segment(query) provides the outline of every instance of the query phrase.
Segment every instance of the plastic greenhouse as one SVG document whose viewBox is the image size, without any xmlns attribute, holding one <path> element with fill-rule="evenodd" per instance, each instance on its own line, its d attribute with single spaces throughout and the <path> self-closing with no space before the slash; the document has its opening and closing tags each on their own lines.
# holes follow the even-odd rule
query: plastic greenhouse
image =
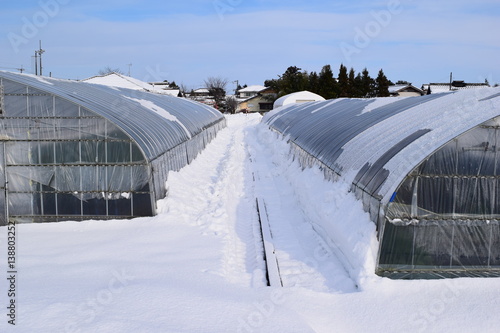
<svg viewBox="0 0 500 333">
<path fill-rule="evenodd" d="M 500 276 L 500 89 L 484 88 L 475 90 L 406 98 L 342 99 L 287 106 L 276 110 L 263 119 L 271 128 L 288 138 L 294 154 L 304 166 L 319 165 L 329 179 L 347 181 L 377 226 L 379 245 L 376 274 L 395 278 L 431 278 L 465 276 Z M 329 226 L 322 226 L 327 234 Z"/>
<path fill-rule="evenodd" d="M 124 218 L 155 215 L 155 201 L 166 196 L 166 181 L 169 170 L 177 170 L 191 162 L 225 124 L 225 118 L 216 110 L 205 105 L 174 97 L 80 82 L 4 72 L 0 72 L 0 225 L 5 225 L 8 220 L 18 223 L 70 220 Z"/>
</svg>

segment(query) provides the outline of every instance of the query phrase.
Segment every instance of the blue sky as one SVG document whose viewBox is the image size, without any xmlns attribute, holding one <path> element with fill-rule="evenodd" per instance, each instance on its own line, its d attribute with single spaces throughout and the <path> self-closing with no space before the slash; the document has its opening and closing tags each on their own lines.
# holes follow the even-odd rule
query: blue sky
<svg viewBox="0 0 500 333">
<path fill-rule="evenodd" d="M 359 72 L 366 67 L 374 78 L 381 67 L 391 81 L 407 80 L 418 86 L 427 82 L 447 81 L 452 71 L 454 79 L 478 82 L 500 83 L 500 4 L 498 0 L 469 1 L 457 0 L 432 1 L 428 0 L 336 1 L 219 0 L 151 1 L 123 0 L 119 1 L 31 0 L 4 3 L 0 15 L 0 68 L 13 70 L 22 66 L 29 72 L 34 72 L 33 55 L 40 39 L 46 51 L 43 55 L 44 74 L 51 72 L 54 77 L 80 79 L 92 76 L 105 67 L 119 68 L 126 73 L 130 70 L 132 76 L 146 81 L 173 80 L 190 88 L 200 87 L 208 76 L 217 76 L 244 84 L 263 84 L 266 79 L 276 78 L 290 66 L 296 66 L 308 71 L 320 71 L 323 65 L 330 64 L 336 74 L 341 63 Z"/>
</svg>

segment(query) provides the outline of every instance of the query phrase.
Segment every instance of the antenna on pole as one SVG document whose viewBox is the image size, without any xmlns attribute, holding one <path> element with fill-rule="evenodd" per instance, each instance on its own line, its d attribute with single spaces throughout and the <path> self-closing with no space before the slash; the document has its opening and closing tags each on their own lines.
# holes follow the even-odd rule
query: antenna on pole
<svg viewBox="0 0 500 333">
<path fill-rule="evenodd" d="M 130 78 L 131 73 L 130 68 L 131 70 L 132 63 L 128 63 L 130 64 L 127 64 L 128 68 L 128 75 Z"/>
<path fill-rule="evenodd" d="M 42 49 L 41 40 L 39 42 L 39 48 L 41 48 L 37 51 L 39 55 L 40 59 L 40 76 L 44 75 L 42 73 L 42 54 L 46 51 Z"/>
</svg>

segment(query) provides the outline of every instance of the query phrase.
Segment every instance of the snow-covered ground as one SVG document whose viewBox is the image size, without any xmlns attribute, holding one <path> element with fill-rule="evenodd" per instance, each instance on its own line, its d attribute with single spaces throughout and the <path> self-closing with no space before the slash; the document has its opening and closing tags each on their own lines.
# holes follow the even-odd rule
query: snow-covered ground
<svg viewBox="0 0 500 333">
<path fill-rule="evenodd" d="M 8 299 L 6 227 L 0 227 L 0 268 L 6 277 L 0 280 L 0 305 L 4 310 L 0 322 L 0 332 L 359 332 L 499 332 L 500 278 L 466 278 L 442 280 L 398 281 L 379 277 L 373 274 L 377 244 L 372 224 L 345 184 L 324 182 L 321 172 L 315 168 L 303 170 L 289 158 L 287 145 L 262 125 L 258 115 L 228 116 L 228 125 L 192 164 L 169 176 L 169 196 L 158 203 L 160 214 L 154 217 L 129 220 L 73 222 L 17 225 L 17 246 L 16 327 L 8 324 Z M 269 219 L 283 286 L 266 287 L 265 266 L 255 198 L 264 202 Z M 333 240 L 326 237 L 325 226 L 336 236 Z"/>
</svg>

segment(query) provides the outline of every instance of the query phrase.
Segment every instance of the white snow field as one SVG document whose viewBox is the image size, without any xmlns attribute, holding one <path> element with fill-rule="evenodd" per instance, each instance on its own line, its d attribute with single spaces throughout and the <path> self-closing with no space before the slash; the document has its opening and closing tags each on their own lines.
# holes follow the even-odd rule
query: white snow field
<svg viewBox="0 0 500 333">
<path fill-rule="evenodd" d="M 500 278 L 466 278 L 439 280 L 392 280 L 374 275 L 374 264 L 377 247 L 374 225 L 344 184 L 326 182 L 317 168 L 303 170 L 289 158 L 287 144 L 261 124 L 259 115 L 235 115 L 227 117 L 228 125 L 191 164 L 168 176 L 169 195 L 158 203 L 160 213 L 156 217 L 127 220 L 71 222 L 16 225 L 17 278 L 15 287 L 16 313 L 15 326 L 8 323 L 9 287 L 7 261 L 7 227 L 0 227 L 0 268 L 4 277 L 0 281 L 0 332 L 197 332 L 201 333 L 250 332 L 500 332 Z M 262 203 L 258 209 L 268 217 L 282 285 L 266 286 L 266 273 L 256 202 L 257 197 Z M 331 222 L 338 238 L 327 240 L 318 225 Z"/>
</svg>

